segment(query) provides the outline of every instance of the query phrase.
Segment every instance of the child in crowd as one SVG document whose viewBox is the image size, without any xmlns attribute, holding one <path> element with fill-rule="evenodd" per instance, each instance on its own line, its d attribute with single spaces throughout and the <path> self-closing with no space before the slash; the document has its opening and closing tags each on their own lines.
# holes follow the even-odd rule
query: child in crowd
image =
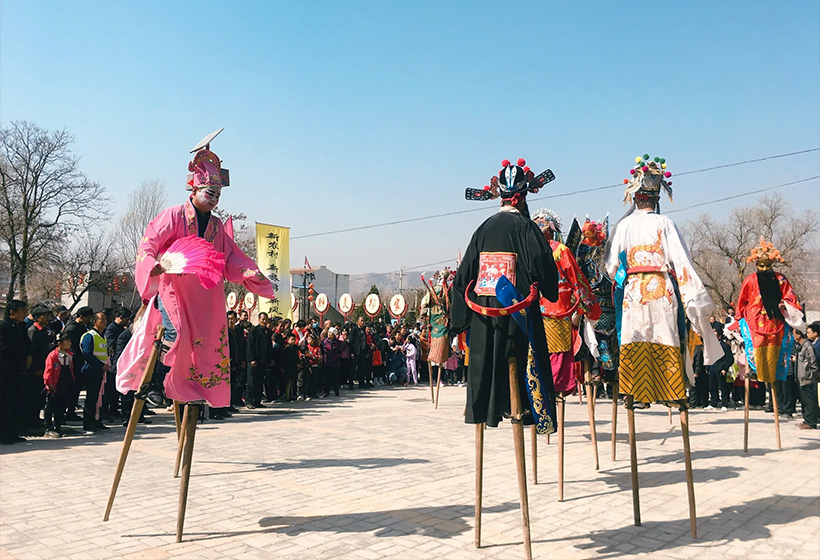
<svg viewBox="0 0 820 560">
<path fill-rule="evenodd" d="M 418 386 L 418 375 L 416 365 L 416 360 L 417 350 L 415 345 L 409 337 L 403 344 L 402 349 L 405 357 L 407 372 L 407 382 Z"/>
<path fill-rule="evenodd" d="M 291 401 L 295 400 L 293 394 L 294 384 L 297 379 L 299 367 L 299 350 L 296 344 L 296 335 L 292 332 L 287 335 L 286 344 L 282 351 L 283 374 L 285 387 L 282 400 Z"/>
<path fill-rule="evenodd" d="M 45 436 L 51 438 L 62 438 L 62 428 L 65 418 L 65 410 L 71 398 L 74 383 L 73 374 L 73 355 L 69 350 L 71 346 L 71 341 L 68 333 L 61 333 L 58 338 L 58 346 L 47 355 L 43 377 L 45 386 L 47 392 L 44 413 L 46 428 Z"/>
</svg>

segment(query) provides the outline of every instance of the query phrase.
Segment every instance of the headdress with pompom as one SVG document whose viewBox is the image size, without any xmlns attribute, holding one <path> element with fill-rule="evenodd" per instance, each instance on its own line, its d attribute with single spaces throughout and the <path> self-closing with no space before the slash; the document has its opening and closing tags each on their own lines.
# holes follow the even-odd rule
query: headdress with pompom
<svg viewBox="0 0 820 560">
<path fill-rule="evenodd" d="M 501 162 L 502 168 L 497 175 L 492 177 L 488 185 L 481 189 L 467 188 L 465 194 L 467 200 L 483 201 L 499 198 L 506 200 L 524 196 L 527 192 L 536 193 L 549 182 L 555 179 L 554 173 L 548 169 L 536 176 L 528 166 L 523 158 L 519 158 L 514 166 L 507 158 Z"/>
<path fill-rule="evenodd" d="M 601 245 L 606 241 L 607 235 L 607 226 L 603 223 L 592 221 L 587 217 L 581 228 L 582 239 L 581 244 L 591 247 L 596 247 Z"/>
<path fill-rule="evenodd" d="M 629 171 L 631 178 L 622 180 L 626 184 L 624 203 L 628 204 L 632 195 L 658 196 L 661 186 L 665 190 L 671 203 L 673 201 L 672 188 L 672 182 L 667 180 L 673 175 L 666 169 L 667 165 L 665 158 L 656 157 L 652 160 L 648 154 L 635 157 L 635 166 Z"/>
<path fill-rule="evenodd" d="M 768 261 L 772 263 L 776 262 L 785 264 L 786 262 L 783 258 L 779 250 L 775 248 L 772 242 L 767 242 L 762 235 L 760 238 L 760 244 L 752 249 L 751 250 L 747 259 L 747 263 L 764 261 Z"/>
</svg>

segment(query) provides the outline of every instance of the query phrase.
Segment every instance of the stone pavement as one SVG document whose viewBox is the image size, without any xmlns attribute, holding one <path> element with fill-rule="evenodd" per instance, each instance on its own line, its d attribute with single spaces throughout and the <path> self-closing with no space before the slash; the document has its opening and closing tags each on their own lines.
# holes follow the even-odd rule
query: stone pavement
<svg viewBox="0 0 820 560">
<path fill-rule="evenodd" d="M 101 522 L 124 431 L 119 426 L 102 435 L 77 435 L 59 440 L 36 439 L 0 449 L 0 558 L 261 559 L 523 559 L 522 537 L 510 424 L 486 431 L 482 549 L 473 548 L 474 427 L 462 423 L 464 388 L 444 387 L 438 411 L 429 402 L 429 388 L 381 388 L 343 393 L 342 397 L 241 412 L 228 421 L 203 423 L 197 431 L 184 542 L 174 543 L 179 483 L 172 476 L 176 445 L 172 416 L 161 411 L 150 426 L 139 426 L 109 523 Z M 691 427 L 699 538 L 690 538 L 679 417 L 675 412 L 671 426 L 665 409 L 656 407 L 636 413 L 643 527 L 633 526 L 625 410 L 619 407 L 617 461 L 610 460 L 611 404 L 605 400 L 596 407 L 601 471 L 594 471 L 586 408 L 575 399 L 568 399 L 567 418 L 565 502 L 557 502 L 556 436 L 549 445 L 539 439 L 539 485 L 528 485 L 534 557 L 560 559 L 625 557 L 690 559 L 818 559 L 820 551 L 820 434 L 796 429 L 796 421 L 782 423 L 783 450 L 776 450 L 772 415 L 753 410 L 749 453 L 742 452 L 742 411 L 691 413 Z M 527 434 L 527 467 L 531 474 L 530 441 Z"/>
</svg>

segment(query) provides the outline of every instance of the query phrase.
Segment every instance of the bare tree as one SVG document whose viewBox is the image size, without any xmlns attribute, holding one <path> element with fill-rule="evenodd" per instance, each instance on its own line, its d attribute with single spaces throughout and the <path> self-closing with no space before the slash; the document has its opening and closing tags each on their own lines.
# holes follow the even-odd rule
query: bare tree
<svg viewBox="0 0 820 560">
<path fill-rule="evenodd" d="M 118 257 L 121 262 L 122 267 L 130 271 L 134 271 L 138 247 L 148 225 L 165 207 L 167 199 L 166 187 L 162 181 L 154 179 L 142 183 L 137 191 L 130 194 L 128 200 L 128 210 L 120 221 L 117 241 Z"/>
<path fill-rule="evenodd" d="M 75 228 L 88 225 L 106 209 L 109 200 L 105 197 L 103 185 L 90 181 L 79 169 L 79 159 L 69 149 L 75 138 L 65 130 L 50 133 L 27 121 L 13 121 L 8 125 L 0 127 L 0 232 L 0 239 L 9 255 L 10 277 L 7 298 L 12 299 L 18 286 L 20 299 L 27 299 L 26 285 L 28 274 L 36 265 L 41 264 L 53 251 L 56 242 L 64 238 L 65 234 Z"/>
<path fill-rule="evenodd" d="M 78 242 L 67 248 L 60 257 L 57 269 L 59 273 L 63 296 L 69 296 L 71 303 L 68 307 L 72 310 L 89 290 L 96 289 L 104 293 L 114 286 L 114 279 L 119 277 L 124 271 L 115 257 L 115 246 L 109 233 L 88 231 Z"/>
<path fill-rule="evenodd" d="M 808 210 L 798 214 L 778 193 L 761 198 L 755 206 L 733 208 L 727 220 L 723 222 L 716 221 L 708 214 L 702 215 L 694 221 L 687 223 L 684 229 L 695 266 L 716 304 L 727 307 L 737 300 L 743 279 L 754 270 L 754 265 L 745 261 L 749 251 L 758 243 L 761 236 L 773 242 L 780 251 L 787 263 L 784 271 L 799 294 L 804 291 L 809 280 L 804 264 L 809 261 L 809 255 L 817 253 L 817 235 L 820 230 L 820 217 L 816 211 Z"/>
</svg>

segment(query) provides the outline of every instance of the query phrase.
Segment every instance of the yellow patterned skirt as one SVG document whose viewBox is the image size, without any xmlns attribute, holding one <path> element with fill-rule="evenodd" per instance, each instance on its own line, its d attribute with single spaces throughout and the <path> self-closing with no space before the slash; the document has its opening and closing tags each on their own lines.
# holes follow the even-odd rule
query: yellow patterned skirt
<svg viewBox="0 0 820 560">
<path fill-rule="evenodd" d="M 561 319 L 557 319 L 549 317 L 543 319 L 548 351 L 551 353 L 557 353 L 572 351 L 572 324 L 570 318 Z"/>
<path fill-rule="evenodd" d="M 685 375 L 680 347 L 646 342 L 634 342 L 620 346 L 619 392 L 632 395 L 635 401 L 650 403 L 657 401 L 672 401 L 685 399 Z"/>
</svg>

